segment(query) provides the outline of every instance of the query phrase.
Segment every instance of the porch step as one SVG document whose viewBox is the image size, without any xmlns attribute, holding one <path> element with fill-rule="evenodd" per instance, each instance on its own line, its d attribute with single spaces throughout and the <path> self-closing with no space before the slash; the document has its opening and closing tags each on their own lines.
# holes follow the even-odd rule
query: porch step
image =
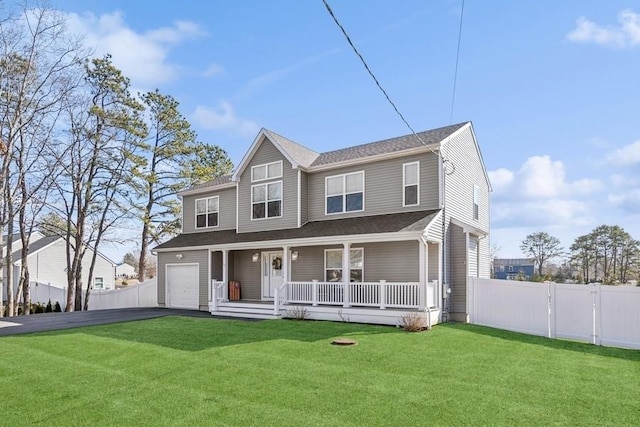
<svg viewBox="0 0 640 427">
<path fill-rule="evenodd" d="M 233 302 L 227 302 L 218 304 L 217 310 L 211 312 L 212 315 L 261 319 L 276 319 L 282 317 L 273 315 L 273 306 L 269 304 L 257 304 Z"/>
</svg>

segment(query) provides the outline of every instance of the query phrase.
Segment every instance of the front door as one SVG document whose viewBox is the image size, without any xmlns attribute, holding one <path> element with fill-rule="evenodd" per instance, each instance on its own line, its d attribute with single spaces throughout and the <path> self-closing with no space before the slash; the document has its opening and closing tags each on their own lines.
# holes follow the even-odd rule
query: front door
<svg viewBox="0 0 640 427">
<path fill-rule="evenodd" d="M 277 252 L 262 252 L 262 298 L 265 299 L 274 299 L 275 289 L 281 286 L 283 283 L 282 257 L 283 253 L 281 251 Z"/>
</svg>

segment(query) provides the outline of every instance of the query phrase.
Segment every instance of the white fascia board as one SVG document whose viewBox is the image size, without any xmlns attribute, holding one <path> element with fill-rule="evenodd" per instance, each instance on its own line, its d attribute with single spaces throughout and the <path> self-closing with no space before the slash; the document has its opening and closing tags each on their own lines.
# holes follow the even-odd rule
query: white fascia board
<svg viewBox="0 0 640 427">
<path fill-rule="evenodd" d="M 486 236 L 490 233 L 489 232 L 472 225 L 463 222 L 455 218 L 451 218 L 450 221 L 454 224 L 462 228 L 465 233 L 470 233 L 478 236 L 482 236 L 482 237 Z"/>
</svg>

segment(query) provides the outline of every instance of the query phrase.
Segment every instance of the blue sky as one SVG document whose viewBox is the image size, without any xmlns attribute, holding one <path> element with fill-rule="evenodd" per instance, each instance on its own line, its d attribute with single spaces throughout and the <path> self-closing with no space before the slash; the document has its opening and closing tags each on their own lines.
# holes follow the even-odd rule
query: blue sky
<svg viewBox="0 0 640 427">
<path fill-rule="evenodd" d="M 492 241 L 501 257 L 520 257 L 519 244 L 529 232 L 546 231 L 558 237 L 567 249 L 576 237 L 602 224 L 619 225 L 640 240 L 640 5 L 635 1 L 490 1 L 466 0 L 453 122 L 472 120 L 494 188 L 492 196 Z M 135 91 L 158 89 L 175 97 L 203 141 L 222 146 L 237 164 L 261 127 L 266 127 L 320 152 L 410 133 L 369 77 L 319 0 L 137 2 L 53 0 L 52 6 L 69 14 L 69 28 L 82 34 L 98 55 L 110 52 L 116 65 L 130 77 Z M 461 0 L 419 1 L 362 1 L 330 0 L 332 8 L 388 93 L 414 129 L 422 130 L 449 125 Z"/>
</svg>

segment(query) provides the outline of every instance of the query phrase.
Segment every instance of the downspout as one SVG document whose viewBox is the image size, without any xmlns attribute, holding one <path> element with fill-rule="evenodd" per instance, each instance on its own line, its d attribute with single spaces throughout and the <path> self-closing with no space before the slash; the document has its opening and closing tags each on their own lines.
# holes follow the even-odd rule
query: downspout
<svg viewBox="0 0 640 427">
<path fill-rule="evenodd" d="M 432 312 L 429 306 L 427 297 L 426 292 L 425 293 L 425 307 L 427 314 L 427 328 L 429 331 L 432 327 Z M 429 280 L 427 274 L 425 274 L 425 292 L 426 291 L 428 291 L 428 284 Z M 428 245 L 427 241 L 425 240 L 423 236 L 421 236 L 420 241 L 423 245 Z M 428 259 L 424 260 L 421 260 L 421 262 L 428 262 Z"/>
<path fill-rule="evenodd" d="M 448 321 L 448 317 L 450 308 L 450 296 L 446 295 L 445 283 L 448 287 L 448 278 L 446 266 L 447 266 L 447 250 L 446 227 L 446 187 L 445 183 L 446 175 L 444 168 L 444 158 L 442 152 L 442 144 L 440 150 L 438 151 L 439 159 L 440 191 L 440 198 L 442 214 L 442 235 L 441 239 L 442 243 L 441 247 L 442 253 L 442 281 L 441 288 L 442 310 L 443 308 L 442 314 L 443 322 Z"/>
</svg>

